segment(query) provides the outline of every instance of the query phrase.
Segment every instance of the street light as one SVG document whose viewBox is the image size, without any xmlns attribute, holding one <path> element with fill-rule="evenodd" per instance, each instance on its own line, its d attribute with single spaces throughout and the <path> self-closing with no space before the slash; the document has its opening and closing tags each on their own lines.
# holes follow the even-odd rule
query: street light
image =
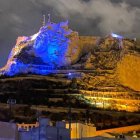
<svg viewBox="0 0 140 140">
<path fill-rule="evenodd" d="M 13 107 L 11 106 L 16 104 L 16 99 L 9 99 L 8 98 L 7 103 L 9 106 L 9 114 L 11 120 L 11 118 L 12 108 Z"/>
</svg>

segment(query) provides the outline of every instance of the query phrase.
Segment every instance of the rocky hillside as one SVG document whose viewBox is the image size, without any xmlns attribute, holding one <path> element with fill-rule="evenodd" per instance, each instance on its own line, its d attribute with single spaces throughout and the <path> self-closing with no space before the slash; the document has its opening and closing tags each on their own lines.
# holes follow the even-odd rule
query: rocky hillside
<svg viewBox="0 0 140 140">
<path fill-rule="evenodd" d="M 71 78 L 69 79 L 77 78 L 77 83 L 78 89 L 84 88 L 88 90 L 93 89 L 101 90 L 107 87 L 115 87 L 111 90 L 118 91 L 128 89 L 136 91 L 140 91 L 140 86 L 139 82 L 140 76 L 140 67 L 139 69 L 140 59 L 139 49 L 140 44 L 138 40 L 132 39 L 128 39 L 113 33 L 109 35 L 104 37 L 84 36 L 79 36 L 77 32 L 72 31 L 68 26 L 68 22 L 52 23 L 48 23 L 44 26 L 40 28 L 39 32 L 29 37 L 19 37 L 15 46 L 12 50 L 9 57 L 7 64 L 0 71 L 1 76 L 14 76 L 24 74 L 26 75 L 31 74 L 47 75 L 52 74 L 64 74 L 64 79 Z"/>
</svg>

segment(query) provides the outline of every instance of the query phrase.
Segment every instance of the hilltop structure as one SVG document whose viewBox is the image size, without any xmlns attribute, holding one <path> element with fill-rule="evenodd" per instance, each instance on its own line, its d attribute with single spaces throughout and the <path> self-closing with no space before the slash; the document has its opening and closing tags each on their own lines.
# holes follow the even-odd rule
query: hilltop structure
<svg viewBox="0 0 140 140">
<path fill-rule="evenodd" d="M 30 74 L 47 75 L 51 73 L 61 73 L 61 70 L 74 70 L 76 74 L 76 70 L 91 70 L 92 72 L 101 73 L 102 70 L 108 76 L 108 71 L 112 71 L 110 78 L 103 77 L 107 80 L 100 80 L 101 75 L 95 81 L 96 77 L 92 78 L 91 87 L 93 87 L 96 83 L 102 83 L 106 86 L 112 85 L 112 83 L 108 85 L 109 79 L 114 83 L 115 80 L 117 82 L 113 86 L 117 84 L 122 84 L 133 89 L 138 91 L 140 90 L 140 86 L 137 82 L 133 82 L 136 78 L 133 79 L 133 77 L 140 77 L 138 70 L 139 62 L 139 53 L 136 49 L 137 44 L 135 39 L 128 39 L 116 34 L 112 33 L 107 36 L 103 37 L 91 36 L 79 36 L 78 32 L 72 31 L 68 26 L 68 21 L 57 23 L 51 22 L 49 15 L 48 23 L 45 22 L 45 16 L 43 21 L 43 25 L 37 33 L 29 37 L 26 36 L 18 37 L 15 47 L 12 50 L 9 56 L 7 63 L 4 68 L 0 69 L 0 75 L 13 76 L 23 74 Z M 125 68 L 124 63 L 132 63 Z M 134 62 L 133 59 L 138 60 Z M 68 73 L 71 71 L 64 71 Z M 125 62 L 128 60 L 129 58 L 129 62 Z M 88 83 L 88 88 L 90 85 Z M 85 77 L 87 78 L 87 74 Z"/>
</svg>

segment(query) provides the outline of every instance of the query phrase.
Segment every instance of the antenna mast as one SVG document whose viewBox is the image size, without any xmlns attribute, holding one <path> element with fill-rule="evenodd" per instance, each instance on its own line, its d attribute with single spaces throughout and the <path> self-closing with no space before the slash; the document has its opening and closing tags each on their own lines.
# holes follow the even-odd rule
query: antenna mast
<svg viewBox="0 0 140 140">
<path fill-rule="evenodd" d="M 51 21 L 51 16 L 52 15 L 48 14 L 48 23 L 52 22 Z"/>
<path fill-rule="evenodd" d="M 47 15 L 43 14 L 43 20 L 42 25 L 45 26 L 46 22 L 46 16 Z"/>
</svg>

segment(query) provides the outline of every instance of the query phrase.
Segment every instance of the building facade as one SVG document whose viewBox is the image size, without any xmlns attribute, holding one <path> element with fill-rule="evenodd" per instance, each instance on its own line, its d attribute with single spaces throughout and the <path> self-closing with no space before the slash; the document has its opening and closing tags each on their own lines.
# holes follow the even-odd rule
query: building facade
<svg viewBox="0 0 140 140">
<path fill-rule="evenodd" d="M 39 126 L 35 125 L 38 127 L 33 127 L 29 129 L 25 130 L 25 129 L 22 130 L 21 128 L 19 131 L 19 140 L 70 140 L 70 136 L 69 129 L 66 128 L 65 122 L 56 122 L 56 126 L 51 126 L 50 124 L 50 120 L 45 118 L 41 118 L 40 120 L 39 118 Z"/>
</svg>

